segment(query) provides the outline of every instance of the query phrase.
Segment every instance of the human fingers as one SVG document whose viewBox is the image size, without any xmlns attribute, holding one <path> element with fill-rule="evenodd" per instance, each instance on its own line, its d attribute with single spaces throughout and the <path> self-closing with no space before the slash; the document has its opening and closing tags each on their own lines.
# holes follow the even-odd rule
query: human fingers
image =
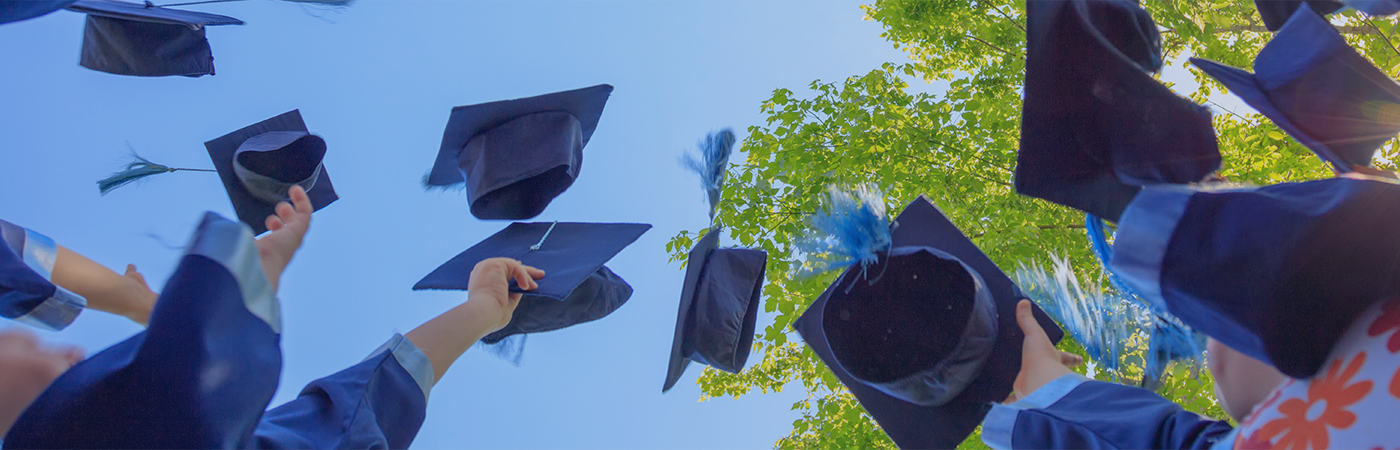
<svg viewBox="0 0 1400 450">
<path fill-rule="evenodd" d="M 284 224 L 278 216 L 274 215 L 269 215 L 265 221 L 265 227 L 270 231 L 276 231 L 282 228 Z"/>
<path fill-rule="evenodd" d="M 540 269 L 527 265 L 523 266 L 529 273 L 530 276 L 534 279 L 542 279 L 546 274 L 544 270 Z"/>
<path fill-rule="evenodd" d="M 1072 353 L 1061 351 L 1060 354 L 1060 363 L 1068 367 L 1074 367 L 1079 365 L 1083 363 L 1084 361 L 1082 357 L 1078 355 Z"/>
<path fill-rule="evenodd" d="M 1049 342 L 1048 336 L 1033 315 L 1030 301 L 1024 299 L 1017 303 L 1016 314 L 1016 319 L 1019 326 L 1026 337 L 1025 346 L 1029 348 L 1034 340 L 1037 346 L 1040 341 Z"/>
<path fill-rule="evenodd" d="M 276 205 L 275 210 L 276 216 L 285 224 L 294 223 L 298 217 L 297 216 L 297 212 L 291 204 L 286 202 L 280 202 Z"/>
<path fill-rule="evenodd" d="M 289 191 L 289 195 L 295 208 L 295 211 L 308 217 L 313 213 L 314 209 L 309 198 L 309 196 L 301 186 L 293 186 Z"/>
<path fill-rule="evenodd" d="M 507 264 L 510 275 L 522 289 L 529 290 L 533 290 L 538 288 L 538 283 L 535 282 L 529 267 L 516 260 L 509 260 Z"/>
<path fill-rule="evenodd" d="M 146 284 L 146 282 L 143 275 L 139 272 L 134 264 L 128 264 L 124 276 L 138 281 L 144 285 Z"/>
</svg>

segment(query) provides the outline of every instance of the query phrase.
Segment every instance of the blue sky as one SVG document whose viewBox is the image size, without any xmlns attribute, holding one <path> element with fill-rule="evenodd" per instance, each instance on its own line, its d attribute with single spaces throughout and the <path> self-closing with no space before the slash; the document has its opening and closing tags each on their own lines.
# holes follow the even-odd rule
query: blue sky
<svg viewBox="0 0 1400 450">
<path fill-rule="evenodd" d="M 674 233 L 705 227 L 707 210 L 697 180 L 677 164 L 677 157 L 713 128 L 761 125 L 760 103 L 777 87 L 803 92 L 812 80 L 833 81 L 907 58 L 879 37 L 880 25 L 863 20 L 858 1 L 542 1 L 360 0 L 349 8 L 329 11 L 269 0 L 206 5 L 190 8 L 238 17 L 248 24 L 209 29 L 218 75 L 196 79 L 121 77 L 78 67 L 83 15 L 64 11 L 0 28 L 0 193 L 0 218 L 36 229 L 112 268 L 135 262 L 158 290 L 182 254 L 179 249 L 204 210 L 234 216 L 217 176 L 199 173 L 169 173 L 100 197 L 94 182 L 123 165 L 127 142 L 150 160 L 181 167 L 212 168 L 202 142 L 291 109 L 300 109 L 311 130 L 329 142 L 326 166 L 342 199 L 316 215 L 305 245 L 282 280 L 284 372 L 274 405 L 292 398 L 305 383 L 355 363 L 396 331 L 404 332 L 466 299 L 462 292 L 413 292 L 409 288 L 431 269 L 508 224 L 472 218 L 460 193 L 424 192 L 418 182 L 434 160 L 450 107 L 609 83 L 617 87 L 587 150 L 579 180 L 535 221 L 647 222 L 656 226 L 608 264 L 636 288 L 629 303 L 604 320 L 530 338 L 522 366 L 515 367 L 477 350 L 470 351 L 435 388 L 416 448 L 754 448 L 771 446 L 799 415 L 789 405 L 806 395 L 798 386 L 782 393 L 698 402 L 695 365 L 669 394 L 660 394 L 683 273 L 664 253 L 664 244 Z M 136 325 L 98 313 L 86 313 L 67 331 L 42 334 L 48 341 L 78 343 L 93 353 L 140 330 Z"/>
</svg>

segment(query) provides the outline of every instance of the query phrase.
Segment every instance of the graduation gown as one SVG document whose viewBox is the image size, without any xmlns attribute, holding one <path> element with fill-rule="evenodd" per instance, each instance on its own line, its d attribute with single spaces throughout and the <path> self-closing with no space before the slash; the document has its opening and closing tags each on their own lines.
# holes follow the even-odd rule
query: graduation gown
<svg viewBox="0 0 1400 450">
<path fill-rule="evenodd" d="M 67 327 L 87 305 L 83 297 L 52 283 L 51 278 L 57 255 L 57 244 L 47 236 L 5 221 L 0 220 L 0 271 L 0 315 L 39 328 L 56 331 Z"/>
<path fill-rule="evenodd" d="M 6 448 L 166 448 L 331 447 L 406 448 L 421 425 L 434 372 L 424 355 L 408 341 L 397 335 L 363 362 L 310 384 L 294 402 L 264 412 L 276 389 L 281 366 L 280 337 L 280 306 L 261 268 L 255 242 L 247 226 L 207 213 L 192 243 L 158 299 L 148 329 L 81 362 L 59 377 L 17 421 L 3 441 Z"/>
<path fill-rule="evenodd" d="M 1018 402 L 1009 405 L 995 404 L 982 424 L 982 440 L 993 449 L 1202 449 L 1232 445 L 1233 427 L 1226 421 L 1217 421 L 1185 410 L 1178 405 L 1146 389 L 1091 380 L 1076 374 L 1069 374 L 1047 384 Z"/>
</svg>

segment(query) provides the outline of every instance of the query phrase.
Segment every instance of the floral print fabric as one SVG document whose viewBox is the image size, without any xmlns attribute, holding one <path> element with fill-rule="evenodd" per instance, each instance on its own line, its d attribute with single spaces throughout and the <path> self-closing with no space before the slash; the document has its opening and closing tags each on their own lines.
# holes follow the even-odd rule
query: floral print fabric
<svg viewBox="0 0 1400 450">
<path fill-rule="evenodd" d="M 1328 362 L 1318 374 L 1309 380 L 1295 380 L 1285 383 L 1241 422 L 1235 444 L 1236 449 L 1388 449 L 1400 446 L 1400 297 L 1379 304 L 1364 314 L 1339 342 Z"/>
</svg>

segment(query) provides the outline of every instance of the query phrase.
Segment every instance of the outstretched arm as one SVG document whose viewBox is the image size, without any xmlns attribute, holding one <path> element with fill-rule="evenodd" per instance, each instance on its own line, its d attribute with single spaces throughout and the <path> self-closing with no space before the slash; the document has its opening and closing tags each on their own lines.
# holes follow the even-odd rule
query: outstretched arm
<svg viewBox="0 0 1400 450">
<path fill-rule="evenodd" d="M 422 351 L 433 366 L 434 380 L 438 380 L 457 359 L 476 342 L 486 335 L 502 328 L 509 323 L 522 294 L 509 292 L 509 281 L 513 279 L 519 285 L 530 291 L 539 286 L 534 280 L 545 276 L 544 271 L 523 264 L 519 261 L 507 258 L 491 258 L 477 264 L 470 275 L 468 301 L 408 332 L 405 337 Z"/>
<path fill-rule="evenodd" d="M 124 276 L 63 246 L 59 246 L 52 276 L 52 282 L 84 297 L 88 303 L 88 308 L 123 316 L 143 325 L 147 324 L 156 299 L 158 295 L 149 288 L 143 276 L 139 273 L 134 265 L 128 265 Z"/>
</svg>

